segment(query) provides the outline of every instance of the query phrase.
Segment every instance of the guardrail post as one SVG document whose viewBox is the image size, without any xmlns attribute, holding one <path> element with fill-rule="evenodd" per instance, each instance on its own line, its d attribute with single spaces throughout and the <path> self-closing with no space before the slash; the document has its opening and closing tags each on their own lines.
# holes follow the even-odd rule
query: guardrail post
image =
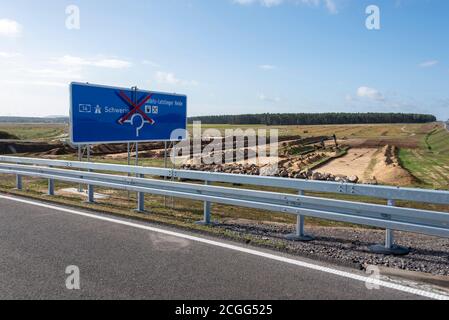
<svg viewBox="0 0 449 320">
<path fill-rule="evenodd" d="M 204 201 L 204 217 L 202 221 L 199 221 L 195 224 L 202 225 L 211 225 L 211 202 L 207 201 Z M 204 181 L 206 186 L 212 184 L 208 181 Z"/>
<path fill-rule="evenodd" d="M 82 163 L 83 153 L 81 145 L 78 145 L 78 161 Z M 81 193 L 83 192 L 83 185 L 80 183 L 78 187 L 78 192 Z"/>
<path fill-rule="evenodd" d="M 54 196 L 55 192 L 54 191 L 54 180 L 52 179 L 48 179 L 48 188 L 47 195 L 50 196 Z M 48 167 L 51 168 L 51 166 Z"/>
<path fill-rule="evenodd" d="M 314 237 L 305 234 L 304 228 L 305 224 L 305 217 L 302 215 L 298 215 L 297 218 L 296 233 L 287 235 L 286 238 L 287 240 L 296 241 L 306 242 L 313 241 Z M 304 191 L 300 190 L 298 194 L 302 197 L 304 195 Z"/>
<path fill-rule="evenodd" d="M 141 192 L 138 192 L 137 195 L 137 207 L 136 211 L 142 213 L 146 212 L 145 211 L 145 194 Z M 138 175 L 139 178 L 144 178 L 144 175 Z"/>
<path fill-rule="evenodd" d="M 54 196 L 55 192 L 54 191 L 54 180 L 52 179 L 48 179 L 48 196 Z"/>
<path fill-rule="evenodd" d="M 138 200 L 137 198 L 138 202 L 137 200 L 138 204 L 138 207 L 136 211 L 141 212 L 141 213 L 145 212 L 145 203 L 144 205 L 145 200 L 144 193 L 139 192 L 138 195 Z"/>
<path fill-rule="evenodd" d="M 387 229 L 386 232 L 385 243 L 385 247 L 388 249 L 390 249 L 394 247 L 394 231 L 390 229 Z"/>
<path fill-rule="evenodd" d="M 87 203 L 91 203 L 91 204 L 95 202 L 94 195 L 94 187 L 92 185 L 88 185 L 88 196 Z"/>
<path fill-rule="evenodd" d="M 385 240 L 385 245 L 374 245 L 370 247 L 370 251 L 374 253 L 388 255 L 406 255 L 411 251 L 409 250 L 411 249 L 400 246 L 394 244 L 394 230 L 388 229 L 386 229 Z M 387 206 L 394 206 L 396 205 L 395 200 L 388 200 Z"/>
<path fill-rule="evenodd" d="M 20 175 L 16 175 L 16 190 L 21 190 L 23 189 L 22 176 Z"/>
<path fill-rule="evenodd" d="M 95 202 L 94 193 L 94 186 L 90 185 L 88 185 L 87 188 L 87 203 L 92 204 Z M 91 146 L 89 145 L 87 145 L 87 159 L 88 163 L 90 163 L 91 157 Z M 88 172 L 92 172 L 93 171 L 89 169 Z"/>
</svg>

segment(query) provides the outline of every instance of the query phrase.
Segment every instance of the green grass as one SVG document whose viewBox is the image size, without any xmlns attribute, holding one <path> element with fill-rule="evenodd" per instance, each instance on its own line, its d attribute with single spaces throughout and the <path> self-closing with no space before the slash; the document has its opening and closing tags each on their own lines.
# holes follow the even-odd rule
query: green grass
<svg viewBox="0 0 449 320">
<path fill-rule="evenodd" d="M 292 147 L 289 154 L 297 156 L 305 155 L 309 153 L 314 151 L 315 149 L 315 147 L 313 146 L 302 146 L 298 147 Z"/>
<path fill-rule="evenodd" d="M 445 129 L 439 128 L 431 131 L 426 134 L 422 141 L 419 149 L 400 149 L 399 156 L 402 166 L 415 176 L 418 180 L 418 186 L 429 188 L 449 190 L 449 132 Z"/>
<path fill-rule="evenodd" d="M 445 129 L 439 129 L 434 131 L 429 135 L 427 140 L 433 152 L 437 154 L 449 154 L 449 132 Z"/>
<path fill-rule="evenodd" d="M 55 139 L 68 132 L 68 126 L 61 124 L 0 124 L 0 131 L 7 132 L 18 137 L 20 140 L 47 141 Z"/>
</svg>

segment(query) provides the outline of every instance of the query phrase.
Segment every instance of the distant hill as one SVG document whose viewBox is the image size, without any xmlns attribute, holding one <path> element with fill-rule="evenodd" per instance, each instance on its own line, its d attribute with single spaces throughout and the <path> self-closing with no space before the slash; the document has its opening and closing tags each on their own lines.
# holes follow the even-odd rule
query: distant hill
<svg viewBox="0 0 449 320">
<path fill-rule="evenodd" d="M 353 124 L 363 124 L 404 123 L 426 123 L 438 121 L 434 115 L 417 114 L 389 113 L 312 113 L 308 114 L 304 113 L 296 114 L 270 114 L 265 114 L 224 115 L 212 116 L 202 116 L 189 118 L 189 122 L 200 121 L 204 124 L 219 124 L 242 125 L 308 125 Z"/>
<path fill-rule="evenodd" d="M 69 123 L 69 118 L 63 116 L 59 117 L 16 117 L 0 116 L 0 123 L 51 123 L 62 124 Z"/>
</svg>

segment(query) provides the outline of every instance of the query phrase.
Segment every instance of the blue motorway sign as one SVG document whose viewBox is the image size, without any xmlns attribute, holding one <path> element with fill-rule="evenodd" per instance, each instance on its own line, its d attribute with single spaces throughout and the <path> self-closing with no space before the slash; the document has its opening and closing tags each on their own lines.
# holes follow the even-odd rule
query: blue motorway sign
<svg viewBox="0 0 449 320">
<path fill-rule="evenodd" d="M 187 128 L 187 96 L 129 89 L 86 84 L 78 83 L 72 83 L 70 87 L 71 95 L 71 111 L 70 115 L 71 131 L 71 139 L 73 144 L 119 143 L 132 142 L 167 141 L 186 139 L 185 132 Z M 172 132 L 180 132 L 176 136 L 172 137 Z"/>
</svg>

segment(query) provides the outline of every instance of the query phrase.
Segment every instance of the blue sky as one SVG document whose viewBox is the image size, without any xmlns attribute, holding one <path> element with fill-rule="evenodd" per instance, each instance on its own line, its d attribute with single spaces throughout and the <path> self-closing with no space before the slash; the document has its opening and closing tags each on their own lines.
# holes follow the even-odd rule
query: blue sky
<svg viewBox="0 0 449 320">
<path fill-rule="evenodd" d="M 411 112 L 435 114 L 440 119 L 449 119 L 449 1 L 443 0 L 215 0 L 143 0 L 123 1 L 89 0 L 67 1 L 55 0 L 25 1 L 0 0 L 0 115 L 67 115 L 69 108 L 68 82 L 75 81 L 105 84 L 187 94 L 189 98 L 189 115 L 228 114 L 274 112 L 337 112 L 342 111 L 365 112 Z M 365 27 L 366 7 L 373 4 L 380 8 L 381 30 L 369 30 Z M 67 5 L 77 5 L 80 11 L 80 30 L 66 29 Z"/>
</svg>

